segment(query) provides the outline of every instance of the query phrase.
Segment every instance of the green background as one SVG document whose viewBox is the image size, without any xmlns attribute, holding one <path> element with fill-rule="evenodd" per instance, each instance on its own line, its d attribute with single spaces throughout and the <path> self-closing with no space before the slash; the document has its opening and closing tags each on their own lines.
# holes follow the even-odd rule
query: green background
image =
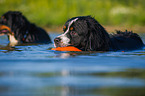
<svg viewBox="0 0 145 96">
<path fill-rule="evenodd" d="M 129 25 L 127 26 L 132 26 L 136 25 L 143 26 L 145 25 L 145 0 L 0 0 L 0 15 L 1 15 L 10 10 L 13 11 L 21 11 L 27 18 L 29 20 L 34 23 L 39 24 L 39 25 L 44 27 L 45 26 L 62 26 L 69 18 L 77 16 L 90 15 L 94 17 L 98 21 L 102 24 L 107 25 L 113 26 L 115 25 L 124 26 Z"/>
</svg>

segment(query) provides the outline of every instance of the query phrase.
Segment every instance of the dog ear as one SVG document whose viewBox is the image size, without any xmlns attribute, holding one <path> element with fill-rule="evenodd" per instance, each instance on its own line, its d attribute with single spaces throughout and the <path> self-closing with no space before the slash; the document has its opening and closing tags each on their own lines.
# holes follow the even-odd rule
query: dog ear
<svg viewBox="0 0 145 96">
<path fill-rule="evenodd" d="M 28 19 L 27 21 L 26 17 L 23 16 L 21 12 L 17 11 L 16 10 L 15 14 L 17 18 L 15 18 L 15 22 L 17 22 L 17 27 L 19 25 L 20 28 L 24 26 L 24 24 L 25 26 L 27 22 L 28 24 Z"/>
<path fill-rule="evenodd" d="M 86 45 L 87 48 L 85 49 L 92 51 L 105 51 L 109 50 L 110 40 L 110 39 L 109 35 L 106 31 L 94 18 L 90 17 L 87 19 L 88 31 L 88 36 L 87 47 Z"/>
<path fill-rule="evenodd" d="M 23 37 L 23 33 L 24 35 L 27 30 L 26 29 L 28 28 L 29 24 L 27 20 L 22 14 L 21 12 L 17 11 L 16 11 L 12 13 L 11 18 L 12 21 L 9 22 L 13 23 L 11 25 L 12 27 L 11 28 L 13 32 L 14 32 L 16 37 L 18 38 L 22 38 Z M 20 39 L 20 41 L 21 41 L 21 40 Z"/>
</svg>

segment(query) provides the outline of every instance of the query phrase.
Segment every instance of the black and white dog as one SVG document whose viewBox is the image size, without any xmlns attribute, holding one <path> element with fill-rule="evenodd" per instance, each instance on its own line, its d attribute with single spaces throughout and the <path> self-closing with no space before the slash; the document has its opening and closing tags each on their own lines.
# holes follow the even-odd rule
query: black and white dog
<svg viewBox="0 0 145 96">
<path fill-rule="evenodd" d="M 117 34 L 109 35 L 107 32 L 95 19 L 90 16 L 82 16 L 78 17 L 75 17 L 68 20 L 65 24 L 63 29 L 64 33 L 63 34 L 59 36 L 54 39 L 55 44 L 55 47 L 60 47 L 73 46 L 78 48 L 82 50 L 83 51 L 108 51 L 125 50 L 133 50 L 138 49 L 143 47 L 144 45 L 140 37 L 135 33 L 134 33 L 127 31 L 124 32 L 118 31 L 115 33 Z"/>
<path fill-rule="evenodd" d="M 26 18 L 27 17 L 23 16 L 21 12 L 17 11 L 9 11 L 7 12 L 1 16 L 0 25 L 0 35 L 8 35 L 8 36 L 10 43 L 10 44 L 15 45 L 19 43 L 51 43 L 51 40 L 47 32 L 43 29 L 39 27 L 34 24 L 30 23 Z"/>
</svg>

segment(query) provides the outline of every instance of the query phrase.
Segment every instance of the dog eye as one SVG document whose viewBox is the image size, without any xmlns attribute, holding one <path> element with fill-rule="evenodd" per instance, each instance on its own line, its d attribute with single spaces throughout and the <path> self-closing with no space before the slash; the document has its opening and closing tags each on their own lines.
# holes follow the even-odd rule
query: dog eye
<svg viewBox="0 0 145 96">
<path fill-rule="evenodd" d="M 75 28 L 72 27 L 70 27 L 70 31 L 71 31 Z"/>
<path fill-rule="evenodd" d="M 71 31 L 70 34 L 74 36 L 75 35 L 76 35 L 78 34 L 74 31 Z"/>
</svg>

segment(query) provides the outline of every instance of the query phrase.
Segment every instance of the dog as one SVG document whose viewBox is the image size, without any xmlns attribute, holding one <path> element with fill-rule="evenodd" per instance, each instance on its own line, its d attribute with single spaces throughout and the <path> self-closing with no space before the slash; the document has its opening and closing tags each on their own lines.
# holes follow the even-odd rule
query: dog
<svg viewBox="0 0 145 96">
<path fill-rule="evenodd" d="M 126 32 L 118 31 L 115 34 L 109 35 L 105 29 L 104 30 L 103 26 L 98 23 L 93 17 L 89 16 L 81 16 L 79 17 L 74 17 L 68 20 L 65 24 L 63 28 L 64 33 L 63 34 L 59 36 L 54 39 L 54 46 L 56 47 L 60 47 L 73 46 L 83 51 L 109 51 L 126 50 L 133 50 L 141 48 L 144 46 L 143 42 L 139 36 L 139 35 L 130 31 L 124 31 Z"/>
<path fill-rule="evenodd" d="M 11 44 L 15 45 L 19 43 L 51 43 L 51 40 L 48 34 L 45 30 L 41 28 L 36 26 L 36 25 L 29 22 L 25 16 L 23 16 L 21 12 L 17 11 L 10 11 L 6 12 L 4 15 L 1 16 L 0 25 L 0 35 L 8 35 L 8 38 Z"/>
</svg>

